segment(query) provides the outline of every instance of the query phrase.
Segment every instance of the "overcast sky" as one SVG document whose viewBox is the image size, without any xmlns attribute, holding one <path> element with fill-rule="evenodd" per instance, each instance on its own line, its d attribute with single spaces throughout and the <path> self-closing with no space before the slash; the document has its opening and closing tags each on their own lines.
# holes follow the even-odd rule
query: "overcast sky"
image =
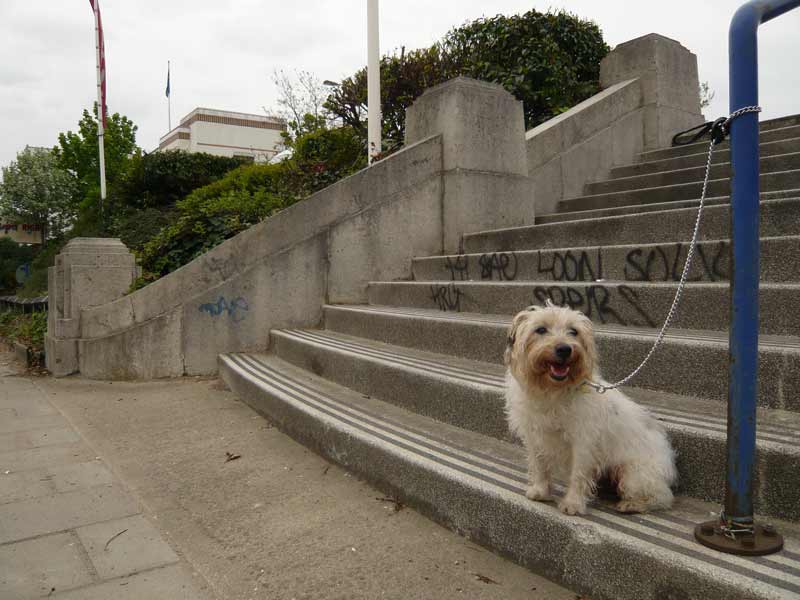
<svg viewBox="0 0 800 600">
<path fill-rule="evenodd" d="M 256 113 L 275 107 L 276 91 L 269 77 L 274 68 L 311 70 L 322 79 L 340 80 L 366 63 L 366 0 L 229 0 L 101 0 L 106 43 L 109 111 L 125 114 L 138 125 L 138 144 L 151 151 L 167 130 L 166 61 L 172 60 L 172 125 L 196 106 Z M 82 111 L 96 99 L 93 17 L 87 0 L 0 0 L 0 165 L 6 165 L 25 145 L 54 146 L 59 132 L 75 128 Z M 727 31 L 730 18 L 742 0 L 672 0 L 668 2 L 605 0 L 381 0 L 381 50 L 429 46 L 450 28 L 485 15 L 520 13 L 530 9 L 562 8 L 598 23 L 611 46 L 653 31 L 673 38 L 698 55 L 701 81 L 708 81 L 716 96 L 706 117 L 727 114 Z M 760 31 L 761 97 L 765 118 L 800 112 L 800 9 L 763 26 Z"/>
</svg>

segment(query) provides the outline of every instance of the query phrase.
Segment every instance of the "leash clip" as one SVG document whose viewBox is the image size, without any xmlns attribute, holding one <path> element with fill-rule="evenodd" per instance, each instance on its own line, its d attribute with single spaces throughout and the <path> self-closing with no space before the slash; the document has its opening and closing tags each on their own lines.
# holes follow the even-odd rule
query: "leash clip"
<svg viewBox="0 0 800 600">
<path fill-rule="evenodd" d="M 724 141 L 728 134 L 728 128 L 727 126 L 728 118 L 722 117 L 714 121 L 711 128 L 711 135 L 712 143 L 716 145 Z"/>
</svg>

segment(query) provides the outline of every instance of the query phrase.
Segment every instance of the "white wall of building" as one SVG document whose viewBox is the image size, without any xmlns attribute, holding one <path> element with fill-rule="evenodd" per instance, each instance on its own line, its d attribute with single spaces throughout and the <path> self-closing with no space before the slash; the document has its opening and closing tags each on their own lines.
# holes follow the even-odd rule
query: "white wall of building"
<svg viewBox="0 0 800 600">
<path fill-rule="evenodd" d="M 192 152 L 203 152 L 221 156 L 250 156 L 257 162 L 266 162 L 279 151 L 282 143 L 281 133 L 285 128 L 285 123 L 278 118 L 251 114 L 201 108 L 197 108 L 184 117 L 176 128 L 161 138 L 159 150 L 182 150 Z"/>
</svg>

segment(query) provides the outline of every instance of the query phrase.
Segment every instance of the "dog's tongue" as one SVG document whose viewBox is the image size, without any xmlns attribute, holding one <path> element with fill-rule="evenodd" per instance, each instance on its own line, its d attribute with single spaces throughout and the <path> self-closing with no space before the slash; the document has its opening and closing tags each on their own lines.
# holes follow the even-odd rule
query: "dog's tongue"
<svg viewBox="0 0 800 600">
<path fill-rule="evenodd" d="M 558 377 L 564 377 L 568 374 L 570 369 L 569 365 L 560 365 L 552 363 L 549 366 L 551 375 Z"/>
</svg>

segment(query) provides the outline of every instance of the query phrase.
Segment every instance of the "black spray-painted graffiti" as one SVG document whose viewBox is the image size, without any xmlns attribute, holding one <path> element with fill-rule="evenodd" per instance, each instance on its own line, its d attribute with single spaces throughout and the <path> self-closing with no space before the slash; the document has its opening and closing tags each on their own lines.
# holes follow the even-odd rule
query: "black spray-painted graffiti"
<svg viewBox="0 0 800 600">
<path fill-rule="evenodd" d="M 512 253 L 499 253 L 483 254 L 478 257 L 478 264 L 480 271 L 480 276 L 482 280 L 514 281 L 518 273 L 518 260 L 516 254 Z M 470 281 L 470 257 L 467 255 L 445 256 L 445 267 L 449 272 L 451 281 Z"/>
<path fill-rule="evenodd" d="M 430 285 L 431 298 L 440 310 L 445 311 L 450 311 L 461 312 L 461 299 L 463 292 L 452 283 L 445 286 Z"/>
<path fill-rule="evenodd" d="M 590 285 L 582 289 L 578 288 L 557 286 L 538 286 L 534 288 L 533 294 L 534 304 L 544 305 L 548 300 L 559 306 L 568 306 L 573 309 L 581 311 L 589 318 L 604 323 L 613 322 L 625 325 L 656 327 L 656 323 L 649 315 L 642 306 L 637 292 L 629 286 L 608 287 L 601 285 Z M 641 319 L 633 318 L 624 318 L 618 311 L 620 302 L 631 307 Z"/>
<path fill-rule="evenodd" d="M 677 243 L 672 245 L 658 246 L 649 250 L 638 248 L 630 251 L 627 256 L 624 271 L 625 279 L 629 281 L 679 281 L 685 263 L 689 244 Z M 721 241 L 712 246 L 696 246 L 694 264 L 696 273 L 697 268 L 701 268 L 701 273 L 687 278 L 687 281 L 698 281 L 707 280 L 711 281 L 728 280 L 727 265 L 724 269 L 721 264 L 728 254 L 728 243 Z"/>
<path fill-rule="evenodd" d="M 245 298 L 239 297 L 229 302 L 221 295 L 216 303 L 207 303 L 203 304 L 198 307 L 201 312 L 205 312 L 215 318 L 225 312 L 235 322 L 241 322 L 246 316 L 245 312 L 249 311 L 249 306 Z"/>
<path fill-rule="evenodd" d="M 446 256 L 446 267 L 450 272 L 450 276 L 452 281 L 460 280 L 463 281 L 469 280 L 469 257 L 466 255 L 454 256 L 456 257 Z"/>
<path fill-rule="evenodd" d="M 489 280 L 512 281 L 516 279 L 518 268 L 518 260 L 516 254 L 512 253 L 494 253 L 481 255 L 479 259 L 479 263 L 481 270 L 481 280 Z"/>
<path fill-rule="evenodd" d="M 538 251 L 538 274 L 549 274 L 551 279 L 555 281 L 595 281 L 603 278 L 603 265 L 601 251 L 598 247 L 595 262 L 587 251 L 575 251 L 567 250 L 563 252 L 558 251 L 545 253 L 545 260 L 543 265 L 543 253 Z M 548 265 L 546 257 L 549 253 L 551 258 Z"/>
</svg>

